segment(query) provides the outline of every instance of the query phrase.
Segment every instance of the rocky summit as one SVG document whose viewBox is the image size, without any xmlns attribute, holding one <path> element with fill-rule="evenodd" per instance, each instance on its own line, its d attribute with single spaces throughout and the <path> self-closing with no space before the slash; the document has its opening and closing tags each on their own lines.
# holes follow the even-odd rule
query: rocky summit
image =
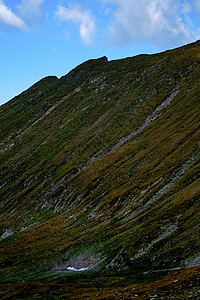
<svg viewBox="0 0 200 300">
<path fill-rule="evenodd" d="M 0 275 L 0 299 L 191 299 L 200 299 L 199 279 L 200 273 L 200 91 L 200 40 L 194 43 L 176 49 L 153 55 L 142 55 L 108 62 L 107 57 L 86 61 L 59 79 L 54 76 L 44 78 L 16 97 L 0 107 L 0 243 L 1 270 Z"/>
</svg>

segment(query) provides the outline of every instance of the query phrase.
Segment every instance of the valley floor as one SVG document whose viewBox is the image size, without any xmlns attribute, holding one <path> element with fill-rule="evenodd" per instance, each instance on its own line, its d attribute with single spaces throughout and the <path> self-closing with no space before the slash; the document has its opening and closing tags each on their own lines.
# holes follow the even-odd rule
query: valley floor
<svg viewBox="0 0 200 300">
<path fill-rule="evenodd" d="M 17 283 L 1 285 L 0 290 L 0 299 L 13 299 L 17 300 L 24 299 L 72 299 L 74 300 L 83 299 L 136 299 L 192 299 L 196 300 L 200 299 L 200 266 L 190 268 L 178 271 L 166 276 L 162 279 L 146 284 L 136 284 L 132 286 L 124 287 L 117 287 L 111 286 L 104 288 L 95 287 L 84 285 L 81 288 L 76 286 L 65 284 L 50 284 L 38 282 L 28 283 Z"/>
</svg>

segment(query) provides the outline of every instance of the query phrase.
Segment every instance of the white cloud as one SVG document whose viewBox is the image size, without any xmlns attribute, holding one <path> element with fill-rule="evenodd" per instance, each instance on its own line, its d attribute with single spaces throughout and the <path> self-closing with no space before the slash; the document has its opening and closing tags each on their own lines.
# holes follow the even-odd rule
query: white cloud
<svg viewBox="0 0 200 300">
<path fill-rule="evenodd" d="M 191 3 L 185 2 L 182 4 L 182 12 L 187 15 L 189 13 L 192 11 L 192 8 L 190 4 Z"/>
<path fill-rule="evenodd" d="M 105 3 L 113 5 L 114 11 L 109 29 L 109 39 L 118 46 L 126 46 L 135 42 L 146 41 L 157 45 L 163 47 L 189 42 L 199 38 L 199 33 L 191 30 L 192 21 L 190 15 L 192 9 L 191 4 L 198 4 L 197 0 L 185 1 L 187 0 L 135 0 L 101 0 Z"/>
<path fill-rule="evenodd" d="M 200 12 L 200 1 L 198 0 L 194 0 L 194 4 L 196 9 L 199 14 Z"/>
<path fill-rule="evenodd" d="M 58 6 L 56 13 L 56 15 L 59 20 L 66 21 L 72 21 L 76 24 L 79 24 L 79 30 L 81 38 L 81 39 L 85 44 L 90 45 L 95 31 L 95 24 L 92 16 L 89 10 L 84 9 L 79 6 L 78 4 L 75 4 L 69 8 L 65 8 L 64 6 Z"/>
<path fill-rule="evenodd" d="M 19 28 L 25 30 L 29 29 L 27 27 L 27 26 L 23 20 L 18 16 L 11 11 L 11 9 L 6 6 L 2 0 L 0 0 L 0 21 L 8 25 Z"/>
<path fill-rule="evenodd" d="M 44 0 L 22 0 L 21 4 L 17 5 L 17 9 L 20 15 L 24 16 L 25 15 L 29 14 L 33 14 L 41 18 L 42 14 L 40 7 L 43 4 Z"/>
</svg>

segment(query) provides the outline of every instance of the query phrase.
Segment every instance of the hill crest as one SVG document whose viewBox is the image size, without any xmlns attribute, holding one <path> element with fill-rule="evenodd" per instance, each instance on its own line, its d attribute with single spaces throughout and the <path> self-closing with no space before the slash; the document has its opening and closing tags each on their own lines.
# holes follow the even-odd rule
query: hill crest
<svg viewBox="0 0 200 300">
<path fill-rule="evenodd" d="M 1 198 L 1 249 L 3 256 L 2 281 L 6 283 L 27 280 L 51 280 L 60 282 L 66 278 L 69 282 L 74 275 L 68 271 L 80 272 L 85 283 L 91 271 L 97 279 L 111 273 L 118 286 L 130 284 L 129 277 L 133 280 L 150 272 L 161 274 L 177 268 L 182 269 L 199 265 L 199 186 L 200 146 L 199 133 L 200 51 L 199 42 L 162 53 L 151 55 L 141 55 L 120 60 L 110 61 L 105 57 L 88 61 L 78 66 L 60 79 L 54 76 L 46 77 L 4 105 L 0 107 L 0 131 L 1 145 L 0 152 L 1 174 L 0 192 Z M 117 277 L 118 271 L 124 279 Z M 109 285 L 107 278 L 104 286 Z"/>
</svg>

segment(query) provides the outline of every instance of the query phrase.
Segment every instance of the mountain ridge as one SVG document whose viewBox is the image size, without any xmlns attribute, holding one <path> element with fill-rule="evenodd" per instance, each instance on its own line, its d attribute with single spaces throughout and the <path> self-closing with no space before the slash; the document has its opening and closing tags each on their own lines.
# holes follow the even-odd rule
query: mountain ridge
<svg viewBox="0 0 200 300">
<path fill-rule="evenodd" d="M 200 158 L 199 119 L 200 41 L 189 45 L 154 55 L 140 55 L 135 57 L 112 61 L 108 61 L 107 57 L 87 61 L 60 78 L 49 76 L 44 78 L 12 100 L 0 107 L 1 147 L 0 151 L 1 175 L 0 191 L 1 199 L 1 243 L 2 263 L 1 282 L 6 283 L 39 280 L 55 282 L 69 281 L 74 277 L 72 270 L 80 271 L 82 280 L 87 282 L 87 272 L 92 272 L 97 279 L 112 273 L 113 282 L 117 282 L 115 286 L 130 285 L 129 277 L 134 281 L 138 273 L 143 278 L 145 273 L 155 274 L 157 269 L 159 276 L 176 268 L 182 269 L 199 265 L 199 174 Z M 110 285 L 106 279 L 105 287 Z"/>
</svg>

